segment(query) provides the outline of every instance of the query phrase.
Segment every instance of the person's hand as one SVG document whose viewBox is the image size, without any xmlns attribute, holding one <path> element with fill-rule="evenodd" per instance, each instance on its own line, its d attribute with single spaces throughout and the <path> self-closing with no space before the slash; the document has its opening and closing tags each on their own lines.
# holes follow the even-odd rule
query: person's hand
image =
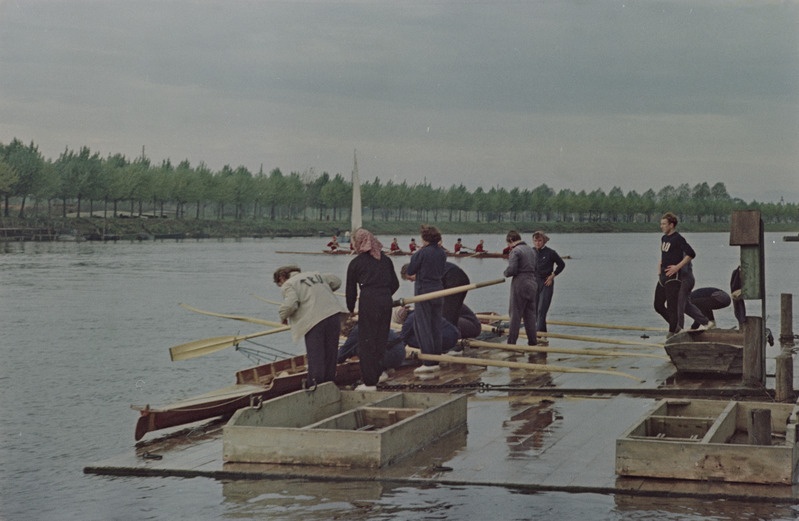
<svg viewBox="0 0 799 521">
<path fill-rule="evenodd" d="M 553 274 L 551 274 L 546 278 L 545 283 L 546 286 L 551 286 L 555 278 Z"/>
<path fill-rule="evenodd" d="M 671 277 L 678 273 L 679 269 L 676 265 L 668 265 L 665 271 L 665 274 L 670 277 Z"/>
<path fill-rule="evenodd" d="M 741 300 L 742 296 L 742 291 L 741 289 L 737 289 L 731 293 L 733 300 Z"/>
</svg>

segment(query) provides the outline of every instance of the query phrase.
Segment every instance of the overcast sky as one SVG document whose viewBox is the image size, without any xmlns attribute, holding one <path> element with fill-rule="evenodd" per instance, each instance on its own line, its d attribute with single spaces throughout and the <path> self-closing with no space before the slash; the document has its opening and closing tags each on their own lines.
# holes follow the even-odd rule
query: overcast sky
<svg viewBox="0 0 799 521">
<path fill-rule="evenodd" d="M 799 1 L 746 0 L 656 1 L 551 0 L 545 1 L 172 1 L 0 0 L 0 142 L 34 141 L 45 157 L 55 159 L 66 147 L 136 157 L 143 150 L 153 162 L 189 160 L 194 167 L 202 161 L 214 170 L 242 165 L 253 171 L 351 173 L 356 148 L 361 178 L 431 183 L 435 186 L 533 188 L 544 183 L 555 189 L 645 191 L 670 185 L 723 182 L 732 196 L 747 200 L 799 202 Z"/>
</svg>

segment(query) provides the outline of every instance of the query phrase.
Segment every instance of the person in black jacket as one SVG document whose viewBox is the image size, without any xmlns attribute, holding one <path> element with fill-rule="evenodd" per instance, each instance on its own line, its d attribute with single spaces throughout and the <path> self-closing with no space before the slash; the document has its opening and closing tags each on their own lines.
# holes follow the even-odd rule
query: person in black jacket
<svg viewBox="0 0 799 521">
<path fill-rule="evenodd" d="M 354 232 L 353 241 L 354 249 L 358 254 L 350 263 L 347 270 L 346 287 L 346 304 L 350 314 L 354 312 L 356 300 L 359 301 L 358 308 L 359 333 L 358 352 L 363 383 L 361 390 L 375 390 L 383 369 L 381 364 L 385 351 L 390 324 L 393 301 L 392 296 L 400 286 L 392 260 L 382 252 L 382 245 L 372 233 L 365 229 L 360 228 Z"/>
</svg>

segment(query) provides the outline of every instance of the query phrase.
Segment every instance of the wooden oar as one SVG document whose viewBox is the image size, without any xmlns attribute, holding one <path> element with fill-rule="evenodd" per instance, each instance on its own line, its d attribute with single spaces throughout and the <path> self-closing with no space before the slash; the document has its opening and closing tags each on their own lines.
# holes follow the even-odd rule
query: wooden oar
<svg viewBox="0 0 799 521">
<path fill-rule="evenodd" d="M 275 305 L 282 305 L 282 302 L 281 302 L 270 300 L 255 294 L 251 294 L 253 297 L 264 302 Z"/>
<path fill-rule="evenodd" d="M 639 353 L 634 353 L 626 351 L 610 351 L 587 349 L 577 349 L 540 346 L 515 345 L 499 343 L 495 343 L 469 339 L 461 341 L 465 346 L 474 347 L 479 347 L 524 352 L 547 353 L 556 353 L 591 356 L 626 356 L 652 358 L 670 360 L 667 356 Z"/>
<path fill-rule="evenodd" d="M 557 325 L 594 328 L 612 329 L 623 330 L 644 331 L 665 332 L 669 330 L 667 328 L 663 328 L 639 326 L 631 326 L 604 324 L 552 320 L 547 320 L 547 324 L 552 325 Z M 477 314 L 477 318 L 479 319 L 502 320 L 507 321 L 511 318 L 507 315 L 499 315 Z"/>
<path fill-rule="evenodd" d="M 497 284 L 504 282 L 505 278 L 469 284 L 445 289 L 419 295 L 394 300 L 393 305 L 396 306 L 403 306 L 412 303 L 416 303 L 443 297 L 459 293 L 465 292 L 470 290 Z"/>
<path fill-rule="evenodd" d="M 227 336 L 217 337 L 193 341 L 170 348 L 170 356 L 172 361 L 176 361 L 185 360 L 201 356 L 225 349 L 238 344 L 243 341 L 258 337 L 290 330 L 290 326 L 282 326 L 274 329 L 246 335 Z"/>
<path fill-rule="evenodd" d="M 610 344 L 617 345 L 628 345 L 652 347 L 663 347 L 663 344 L 652 343 L 648 343 L 633 341 L 584 336 L 553 333 L 547 332 L 537 333 L 538 338 L 553 338 Z M 498 333 L 497 328 L 491 325 L 483 324 L 480 329 L 487 332 Z M 519 336 L 523 338 L 527 338 L 526 334 L 520 331 Z M 498 328 L 504 331 L 507 330 L 503 328 Z"/>
<path fill-rule="evenodd" d="M 283 323 L 251 317 L 217 313 L 198 309 L 183 303 L 178 304 L 185 309 L 197 313 L 205 315 L 236 320 L 274 327 L 282 327 Z"/>
<path fill-rule="evenodd" d="M 642 383 L 646 381 L 635 376 L 622 372 L 605 370 L 576 368 L 544 364 L 537 364 L 518 362 L 477 358 L 471 358 L 458 356 L 422 354 L 420 349 L 410 347 L 406 347 L 406 352 L 410 352 L 411 356 L 423 360 L 448 363 L 470 365 L 503 367 L 543 372 L 586 373 L 617 376 L 628 378 Z"/>
</svg>

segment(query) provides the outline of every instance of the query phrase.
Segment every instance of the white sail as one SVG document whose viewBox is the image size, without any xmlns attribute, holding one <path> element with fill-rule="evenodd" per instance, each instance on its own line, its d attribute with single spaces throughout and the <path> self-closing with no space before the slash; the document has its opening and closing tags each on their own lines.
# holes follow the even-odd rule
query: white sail
<svg viewBox="0 0 799 521">
<path fill-rule="evenodd" d="M 360 181 L 359 177 L 356 152 L 354 152 L 354 168 L 352 174 L 352 194 L 351 233 L 362 226 L 362 217 L 361 196 Z"/>
</svg>

